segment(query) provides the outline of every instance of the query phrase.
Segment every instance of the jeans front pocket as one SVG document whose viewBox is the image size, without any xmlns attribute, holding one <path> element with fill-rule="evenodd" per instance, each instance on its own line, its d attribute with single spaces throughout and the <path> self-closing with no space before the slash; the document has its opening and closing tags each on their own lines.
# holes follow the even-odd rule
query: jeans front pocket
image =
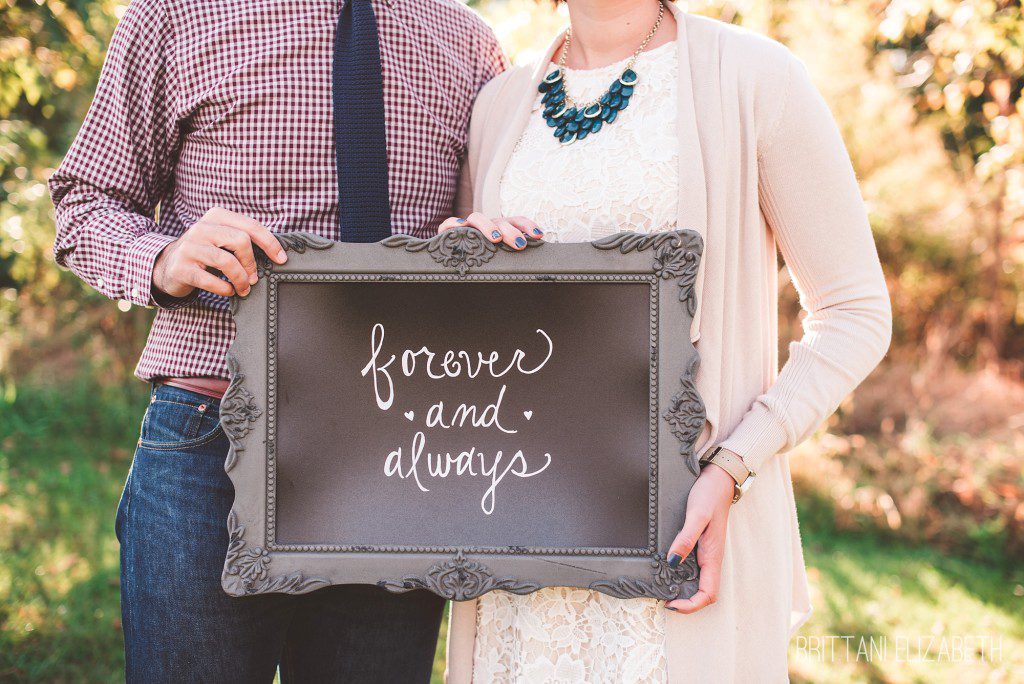
<svg viewBox="0 0 1024 684">
<path fill-rule="evenodd" d="M 189 448 L 208 443 L 222 433 L 219 416 L 219 400 L 179 388 L 160 385 L 153 390 L 150 403 L 143 421 L 139 444 L 147 449 L 166 450 Z"/>
</svg>

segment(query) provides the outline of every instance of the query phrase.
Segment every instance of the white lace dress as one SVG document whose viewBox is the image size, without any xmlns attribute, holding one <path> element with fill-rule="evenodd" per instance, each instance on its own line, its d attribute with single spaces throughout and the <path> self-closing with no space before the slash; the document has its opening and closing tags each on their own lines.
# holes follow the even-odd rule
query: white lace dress
<svg viewBox="0 0 1024 684">
<path fill-rule="evenodd" d="M 502 214 L 532 217 L 545 231 L 545 240 L 556 242 L 590 241 L 625 229 L 648 233 L 676 228 L 678 184 L 678 146 L 676 121 L 677 53 L 673 42 L 641 54 L 635 68 L 640 79 L 631 101 L 615 122 L 583 140 L 563 147 L 542 118 L 539 93 L 530 121 L 503 174 L 500 193 Z M 655 683 L 667 681 L 663 602 L 651 599 L 620 600 L 587 590 L 550 587 L 522 597 L 498 591 L 486 594 L 478 601 L 473 673 L 475 683 L 512 682 L 517 684 L 634 682 Z M 600 69 L 567 72 L 569 93 L 581 102 L 599 96 L 623 72 L 625 61 Z"/>
</svg>

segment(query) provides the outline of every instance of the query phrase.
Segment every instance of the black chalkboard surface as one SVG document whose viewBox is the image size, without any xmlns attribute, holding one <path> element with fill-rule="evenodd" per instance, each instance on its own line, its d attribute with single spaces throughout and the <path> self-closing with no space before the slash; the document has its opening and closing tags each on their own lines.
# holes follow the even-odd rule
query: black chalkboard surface
<svg viewBox="0 0 1024 684">
<path fill-rule="evenodd" d="M 594 547 L 646 549 L 648 541 L 650 373 L 649 286 L 644 283 L 548 283 L 530 282 L 285 283 L 279 286 L 277 494 L 277 542 L 283 544 L 314 543 L 493 547 Z M 316 430 L 306 424 L 310 406 L 318 406 Z M 456 353 L 453 363 L 443 364 L 447 352 Z M 381 501 L 394 502 L 382 515 Z"/>
<path fill-rule="evenodd" d="M 223 583 L 229 593 L 305 592 L 330 583 L 372 582 L 396 592 L 423 587 L 450 598 L 467 599 L 495 589 L 524 593 L 551 584 L 587 587 L 616 596 L 686 596 L 696 590 L 695 559 L 670 570 L 663 554 L 684 520 L 686 495 L 697 473 L 692 447 L 703 424 L 703 408 L 692 384 L 698 358 L 689 340 L 701 243 L 691 230 L 648 236 L 621 234 L 597 243 L 565 245 L 533 242 L 521 254 L 492 245 L 465 228 L 426 241 L 397 236 L 376 245 L 337 245 L 300 233 L 280 236 L 291 256 L 285 266 L 262 265 L 264 276 L 246 299 L 233 302 L 238 335 L 229 360 L 233 382 L 222 404 L 222 423 L 233 445 L 226 467 L 236 490 Z"/>
</svg>

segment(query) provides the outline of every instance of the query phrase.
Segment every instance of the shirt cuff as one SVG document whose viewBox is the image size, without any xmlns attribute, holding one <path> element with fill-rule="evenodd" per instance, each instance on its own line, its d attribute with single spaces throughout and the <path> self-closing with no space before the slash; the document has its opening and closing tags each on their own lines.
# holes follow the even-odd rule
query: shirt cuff
<svg viewBox="0 0 1024 684">
<path fill-rule="evenodd" d="M 125 286 L 128 301 L 136 305 L 146 307 L 156 306 L 169 310 L 181 308 L 190 304 L 198 297 L 198 289 L 183 297 L 173 297 L 155 289 L 152 281 L 155 262 L 158 256 L 166 246 L 175 241 L 175 237 L 155 232 L 147 232 L 133 242 L 127 251 L 127 274 Z"/>
<path fill-rule="evenodd" d="M 765 460 L 785 449 L 792 443 L 787 430 L 763 404 L 755 403 L 728 438 L 717 445 L 737 454 L 743 458 L 744 463 L 751 472 L 756 474 Z"/>
</svg>

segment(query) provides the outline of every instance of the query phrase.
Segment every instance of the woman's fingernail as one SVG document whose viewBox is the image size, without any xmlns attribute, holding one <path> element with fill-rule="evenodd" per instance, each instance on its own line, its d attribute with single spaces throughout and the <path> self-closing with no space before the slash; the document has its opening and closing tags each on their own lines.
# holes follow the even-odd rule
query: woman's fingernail
<svg viewBox="0 0 1024 684">
<path fill-rule="evenodd" d="M 466 218 L 458 218 L 456 222 L 460 224 L 464 224 L 468 221 L 467 220 Z"/>
<path fill-rule="evenodd" d="M 280 250 L 277 255 L 277 259 L 283 263 L 283 262 L 287 260 L 287 258 L 286 254 L 284 250 Z"/>
<path fill-rule="evenodd" d="M 527 244 L 525 239 L 521 237 L 517 237 L 514 242 L 514 244 L 518 247 L 522 248 L 523 247 Z"/>
<path fill-rule="evenodd" d="M 534 228 L 532 232 L 533 232 L 533 234 L 537 236 L 541 236 L 543 235 L 543 231 L 542 230 L 538 228 Z"/>
<path fill-rule="evenodd" d="M 673 568 L 677 568 L 682 561 L 682 557 L 678 554 L 674 553 L 670 553 L 667 559 L 667 563 L 669 567 Z"/>
<path fill-rule="evenodd" d="M 249 277 L 249 281 L 250 285 L 255 285 L 258 280 L 258 276 L 255 274 L 251 274 Z"/>
<path fill-rule="evenodd" d="M 678 609 L 674 607 L 670 606 L 666 606 L 666 609 L 673 612 L 678 612 Z"/>
<path fill-rule="evenodd" d="M 502 236 L 501 235 L 500 231 L 496 230 L 492 232 L 491 237 L 494 239 L 498 239 Z"/>
</svg>

